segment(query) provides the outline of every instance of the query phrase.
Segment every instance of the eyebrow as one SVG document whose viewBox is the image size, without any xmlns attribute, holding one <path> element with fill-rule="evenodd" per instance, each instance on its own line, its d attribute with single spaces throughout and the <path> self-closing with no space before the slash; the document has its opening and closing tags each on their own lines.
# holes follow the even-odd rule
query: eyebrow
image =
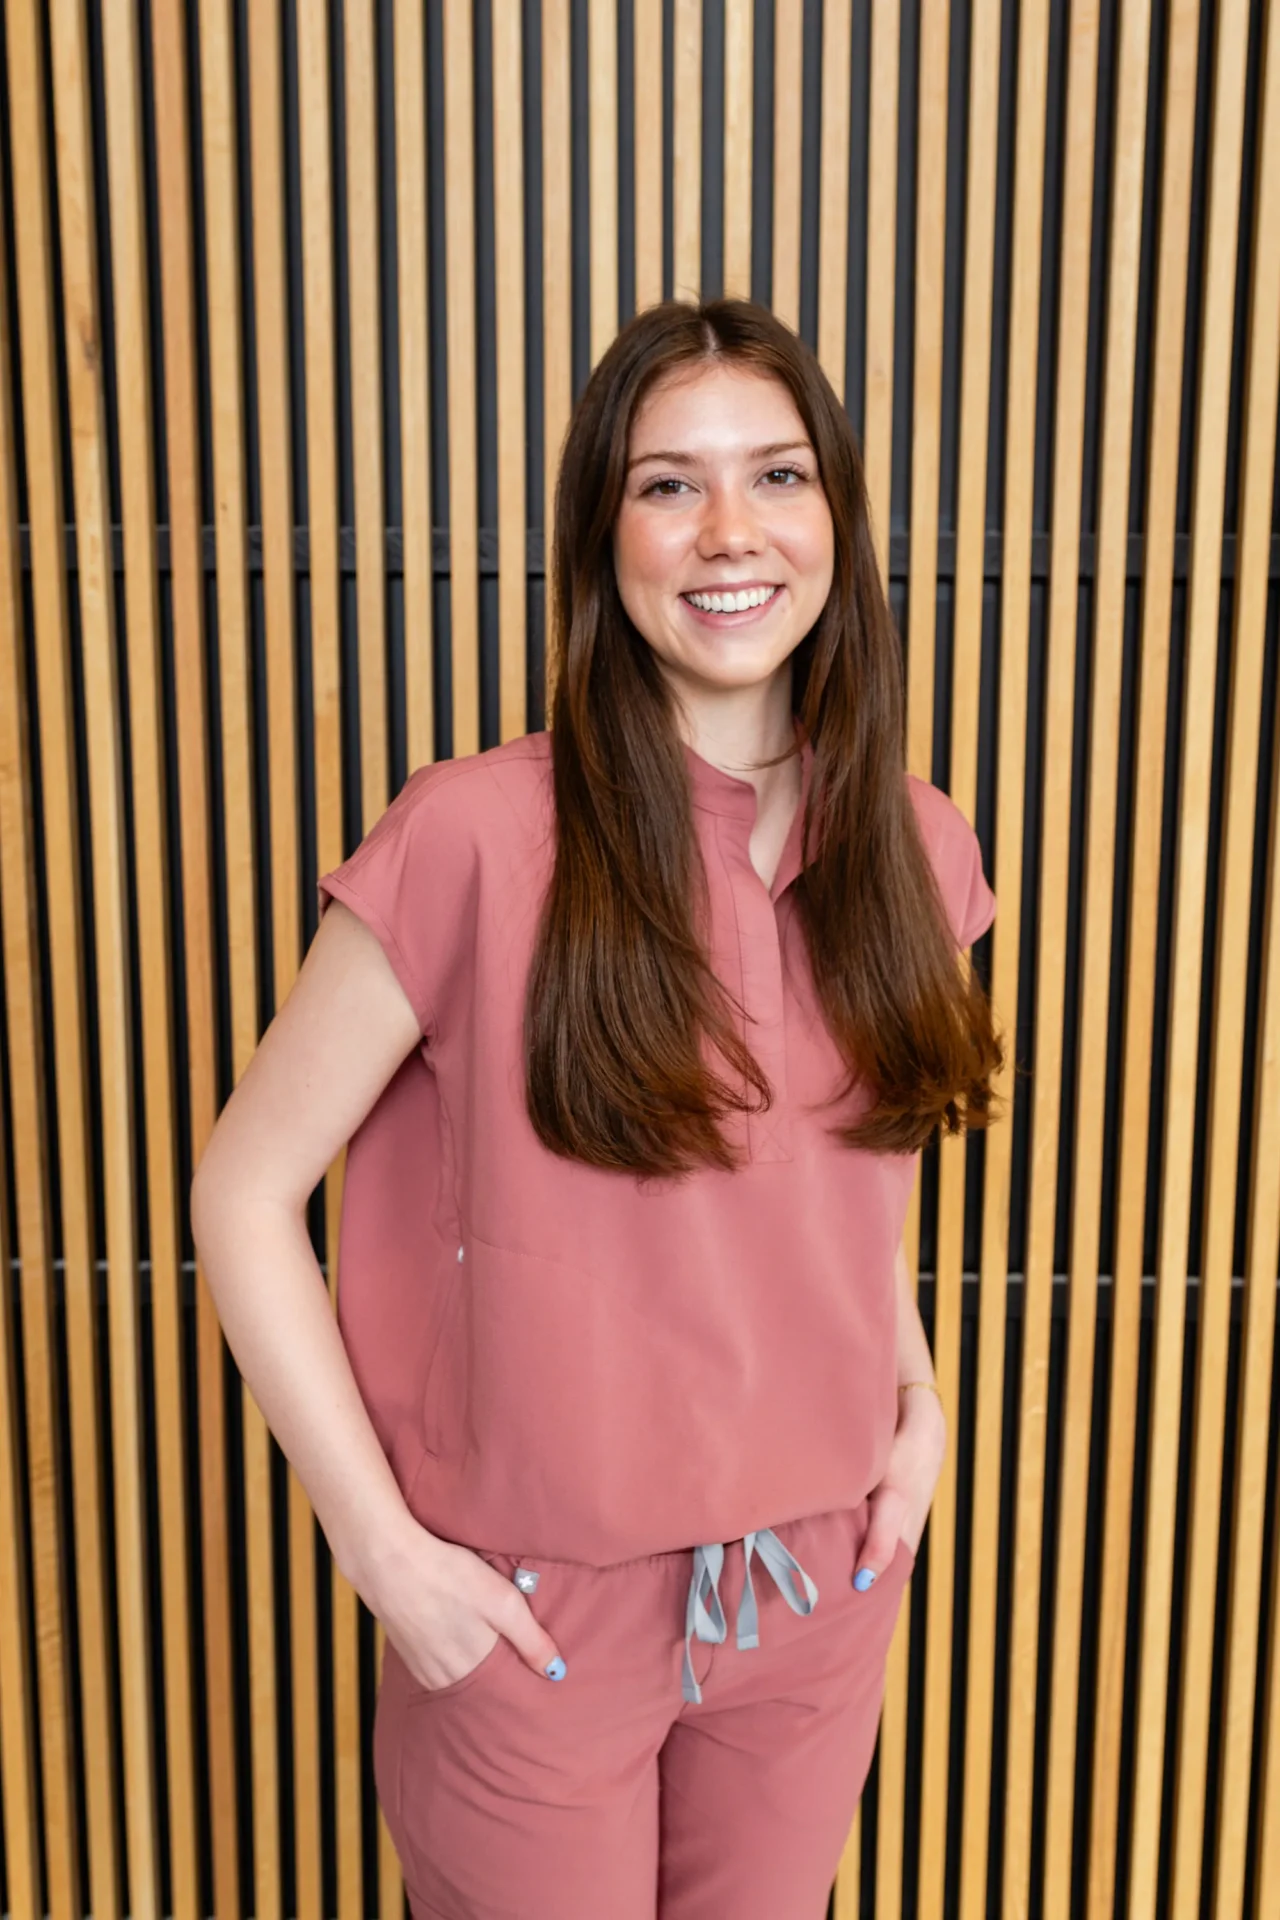
<svg viewBox="0 0 1280 1920">
<path fill-rule="evenodd" d="M 697 456 L 686 451 L 676 450 L 655 450 L 635 457 L 628 464 L 628 473 L 636 466 L 648 461 L 659 461 L 672 464 L 696 464 Z M 803 440 L 778 443 L 772 443 L 749 450 L 746 457 L 750 460 L 760 459 L 797 449 L 811 450 L 809 441 Z"/>
</svg>

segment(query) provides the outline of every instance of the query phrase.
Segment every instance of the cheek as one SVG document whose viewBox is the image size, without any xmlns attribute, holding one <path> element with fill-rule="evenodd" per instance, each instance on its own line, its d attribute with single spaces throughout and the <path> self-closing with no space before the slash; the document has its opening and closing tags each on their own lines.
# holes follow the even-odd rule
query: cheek
<svg viewBox="0 0 1280 1920">
<path fill-rule="evenodd" d="M 620 517 L 615 540 L 615 563 L 621 581 L 624 577 L 630 592 L 640 595 L 667 591 L 673 572 L 682 562 L 686 541 L 673 516 L 669 518 L 638 512 Z"/>
<path fill-rule="evenodd" d="M 793 530 L 793 538 L 790 544 L 790 558 L 797 574 L 810 584 L 819 604 L 824 602 L 833 579 L 834 565 L 833 534 L 829 516 L 816 517 L 808 524 Z"/>
</svg>

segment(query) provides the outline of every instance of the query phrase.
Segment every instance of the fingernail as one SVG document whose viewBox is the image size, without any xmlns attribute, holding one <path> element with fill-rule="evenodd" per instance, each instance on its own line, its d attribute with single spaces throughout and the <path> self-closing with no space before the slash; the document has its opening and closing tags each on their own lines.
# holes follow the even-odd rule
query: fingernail
<svg viewBox="0 0 1280 1920">
<path fill-rule="evenodd" d="M 557 1681 L 564 1678 L 567 1670 L 565 1663 L 558 1654 L 548 1665 L 545 1670 L 548 1676 L 553 1680 Z"/>
<path fill-rule="evenodd" d="M 868 1568 L 862 1568 L 853 1579 L 853 1586 L 860 1591 L 867 1591 L 876 1579 L 876 1572 Z"/>
</svg>

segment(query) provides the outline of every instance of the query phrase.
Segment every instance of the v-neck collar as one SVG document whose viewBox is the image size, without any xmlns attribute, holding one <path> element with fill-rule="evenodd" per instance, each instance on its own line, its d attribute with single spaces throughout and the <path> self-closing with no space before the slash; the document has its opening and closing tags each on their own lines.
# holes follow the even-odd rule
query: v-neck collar
<svg viewBox="0 0 1280 1920">
<path fill-rule="evenodd" d="M 750 780 L 731 774 L 709 762 L 683 741 L 685 756 L 690 775 L 692 800 L 695 807 L 741 822 L 748 836 L 756 824 L 758 805 L 756 789 Z M 771 897 L 776 900 L 801 870 L 800 856 L 804 814 L 811 787 L 814 754 L 812 744 L 798 716 L 793 716 L 801 751 L 801 792 L 770 890 Z"/>
</svg>

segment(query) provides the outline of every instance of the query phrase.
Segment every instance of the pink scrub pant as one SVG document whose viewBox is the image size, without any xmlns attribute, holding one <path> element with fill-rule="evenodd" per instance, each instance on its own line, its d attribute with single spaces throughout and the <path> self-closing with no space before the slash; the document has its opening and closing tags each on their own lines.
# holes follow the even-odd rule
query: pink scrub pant
<svg viewBox="0 0 1280 1920">
<path fill-rule="evenodd" d="M 484 1551 L 483 1558 L 516 1581 L 566 1661 L 567 1676 L 555 1682 L 528 1668 L 505 1637 L 462 1679 L 436 1690 L 419 1686 L 388 1639 L 373 1731 L 375 1788 L 403 1869 L 413 1920 L 754 1920 L 824 1920 L 829 1894 L 875 1749 L 888 1648 L 915 1557 L 904 1540 L 868 1592 L 855 1591 L 851 1579 L 869 1518 L 866 1500 L 856 1507 L 807 1516 L 752 1536 L 752 1581 L 744 1540 L 603 1566 Z"/>
</svg>

